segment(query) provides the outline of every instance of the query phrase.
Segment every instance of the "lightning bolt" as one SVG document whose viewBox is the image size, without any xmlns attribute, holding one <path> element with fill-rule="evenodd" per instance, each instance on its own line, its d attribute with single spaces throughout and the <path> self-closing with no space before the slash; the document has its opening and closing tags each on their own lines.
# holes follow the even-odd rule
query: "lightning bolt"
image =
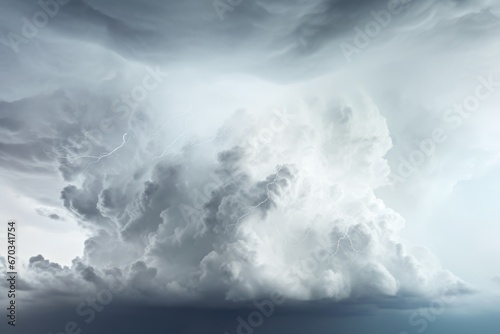
<svg viewBox="0 0 500 334">
<path fill-rule="evenodd" d="M 171 147 L 188 132 L 188 129 L 185 129 L 182 133 L 177 136 L 170 144 L 166 146 L 163 152 L 158 156 L 154 158 L 153 157 L 153 162 L 154 160 L 158 160 L 162 158 L 163 158 L 170 148 Z"/>
<path fill-rule="evenodd" d="M 345 227 L 345 231 L 344 234 L 337 242 L 337 246 L 334 252 L 330 255 L 330 259 L 334 257 L 338 252 L 341 246 L 341 242 L 346 239 L 349 241 L 351 248 L 356 254 L 352 260 L 353 261 L 357 258 L 360 252 L 363 253 L 363 251 L 358 250 L 354 245 L 354 244 L 349 234 L 349 233 L 351 229 L 356 231 L 363 238 L 363 234 L 353 226 L 348 226 L 346 223 Z M 348 216 L 348 218 L 355 218 L 359 216 L 363 211 L 362 209 L 356 211 L 352 214 L 346 214 L 342 209 L 341 211 L 341 215 L 345 217 Z"/>
<path fill-rule="evenodd" d="M 112 155 L 120 149 L 126 144 L 126 139 L 127 133 L 124 133 L 122 137 L 122 143 L 117 147 L 108 153 L 102 154 L 99 156 L 88 156 L 78 157 L 81 158 L 89 158 L 96 159 L 96 161 L 89 163 L 89 165 L 87 167 L 93 164 L 97 164 L 98 163 L 103 159 L 108 157 Z"/>
<path fill-rule="evenodd" d="M 112 155 L 122 148 L 126 143 L 126 139 L 127 133 L 124 133 L 122 137 L 122 143 L 111 151 L 107 153 L 102 154 L 99 156 L 83 156 L 77 157 L 71 161 L 74 161 L 78 159 L 87 158 L 94 159 L 96 160 L 90 163 L 86 166 L 86 167 L 82 172 L 82 173 L 86 173 L 88 169 L 91 165 L 99 163 L 102 159 L 106 158 Z"/>
<path fill-rule="evenodd" d="M 96 161 L 89 163 L 89 164 L 86 169 L 91 165 L 94 164 L 98 163 L 103 159 L 113 154 L 120 149 L 126 144 L 126 139 L 127 133 L 125 133 L 122 137 L 122 143 L 111 151 L 107 153 L 102 154 L 99 156 L 94 156 L 86 155 L 78 156 L 71 158 L 61 155 L 53 153 L 48 151 L 41 145 L 40 145 L 45 154 L 55 157 L 55 158 L 67 160 L 68 162 L 62 164 L 64 165 L 68 164 L 80 159 L 95 159 Z M 77 148 L 76 144 L 67 147 L 71 148 Z M 84 133 L 85 137 L 86 137 L 88 132 Z"/>
<path fill-rule="evenodd" d="M 267 197 L 263 200 L 254 206 L 250 207 L 245 214 L 239 217 L 235 223 L 227 225 L 224 230 L 224 232 L 219 236 L 226 234 L 228 228 L 230 227 L 237 226 L 245 217 L 249 216 L 252 212 L 253 211 L 258 208 L 265 203 L 269 201 L 271 196 L 269 187 L 275 184 L 278 179 L 279 175 L 280 172 L 283 167 L 281 164 L 277 170 L 274 180 L 266 185 L 266 189 Z"/>
<path fill-rule="evenodd" d="M 189 124 L 188 126 L 189 121 L 193 116 L 191 112 L 188 113 L 190 116 L 186 119 L 185 124 L 185 128 L 171 143 L 166 146 L 162 153 L 158 156 L 153 158 L 153 161 L 156 160 L 162 159 L 173 145 L 185 135 L 189 130 Z M 163 128 L 166 126 L 166 122 L 165 125 L 161 128 Z M 160 130 L 156 132 L 156 133 L 160 131 Z"/>
<path fill-rule="evenodd" d="M 299 241 L 293 242 L 293 245 L 299 245 L 303 243 L 309 236 L 312 230 L 311 226 L 310 228 L 309 226 L 306 231 L 306 233 L 304 237 Z M 283 245 L 284 244 L 286 248 L 288 248 L 288 244 L 289 242 L 283 237 L 282 236 L 283 241 Z M 279 231 L 276 225 L 274 225 L 275 228 L 278 232 L 279 234 Z"/>
</svg>

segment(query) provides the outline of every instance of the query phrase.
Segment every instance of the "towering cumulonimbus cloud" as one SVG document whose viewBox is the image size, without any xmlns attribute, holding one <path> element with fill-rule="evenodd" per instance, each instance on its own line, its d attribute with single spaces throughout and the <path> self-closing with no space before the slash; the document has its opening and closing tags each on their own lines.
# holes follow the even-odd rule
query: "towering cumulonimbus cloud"
<svg viewBox="0 0 500 334">
<path fill-rule="evenodd" d="M 247 301 L 279 291 L 290 300 L 303 301 L 381 300 L 386 297 L 408 298 L 472 292 L 468 285 L 440 265 L 438 260 L 425 249 L 409 249 L 398 235 L 406 221 L 374 194 L 382 187 L 389 186 L 390 165 L 387 155 L 396 140 L 404 143 L 426 134 L 427 123 L 414 121 L 413 107 L 434 117 L 437 112 L 426 104 L 429 99 L 441 107 L 450 101 L 436 98 L 434 92 L 448 91 L 462 74 L 456 71 L 460 59 L 480 50 L 484 61 L 472 65 L 482 69 L 496 62 L 496 51 L 487 45 L 487 38 L 497 30 L 498 4 L 493 1 L 412 1 L 364 47 L 355 46 L 356 27 L 364 28 L 367 22 L 375 20 L 371 11 L 387 10 L 388 1 L 309 1 L 246 1 L 220 19 L 211 2 L 190 1 L 72 0 L 34 37 L 13 47 L 12 40 L 2 38 L 0 69 L 8 80 L 0 82 L 0 163 L 18 189 L 47 206 L 63 206 L 65 213 L 36 209 L 39 215 L 61 221 L 76 220 L 88 236 L 82 254 L 66 267 L 38 255 L 29 259 L 23 279 L 29 295 L 50 298 L 78 297 L 116 280 L 125 284 L 124 298 L 134 301 L 145 297 L 160 303 L 230 303 Z M 31 15 L 42 9 L 27 3 L 8 0 L 10 10 L 0 13 L 4 32 L 20 33 L 22 22 L 14 18 Z M 456 42 L 450 27 L 459 25 L 473 47 Z M 350 43 L 358 49 L 348 61 L 339 45 Z M 50 198 L 43 190 L 57 181 L 57 198 Z M 443 61 L 421 57 L 436 50 L 444 53 Z M 440 80 L 426 80 L 439 68 Z M 33 182 L 27 175 L 43 176 L 44 181 Z M 450 173 L 451 185 L 463 176 Z M 0 256 L 0 272 L 7 266 Z M 475 29 L 479 17 L 482 29 Z M 32 194 L 33 184 L 40 193 Z M 412 64 L 417 61 L 425 71 Z"/>
<path fill-rule="evenodd" d="M 456 294 L 471 291 L 465 283 L 441 267 L 430 254 L 409 252 L 398 237 L 398 232 L 404 225 L 404 220 L 374 195 L 374 189 L 387 184 L 390 171 L 384 156 L 392 146 L 386 122 L 375 104 L 365 94 L 352 92 L 338 98 L 316 94 L 296 95 L 297 87 L 289 87 L 287 92 L 297 98 L 283 98 L 280 105 L 259 110 L 238 110 L 226 120 L 212 127 L 212 135 L 202 139 L 194 130 L 161 146 L 164 124 L 154 124 L 155 115 L 140 111 L 132 113 L 126 129 L 128 141 L 120 143 L 121 132 L 114 133 L 116 146 L 103 154 L 87 153 L 78 158 L 73 150 L 59 150 L 60 172 L 74 180 L 61 191 L 61 201 L 92 235 L 86 242 L 82 259 L 76 259 L 71 268 L 62 267 L 39 256 L 29 260 L 30 281 L 40 289 L 52 280 L 53 289 L 64 290 L 71 285 L 77 285 L 83 291 L 104 285 L 109 278 L 106 272 L 116 272 L 127 288 L 125 295 L 132 299 L 150 295 L 165 303 L 184 303 L 190 301 L 216 301 L 220 304 L 247 301 L 279 291 L 289 299 L 303 301 L 326 299 L 334 301 L 389 296 Z M 301 91 L 313 91 L 330 84 L 329 79 L 300 86 Z M 197 123 L 211 116 L 197 113 Z M 193 116 L 188 116 L 180 122 L 189 122 Z"/>
</svg>

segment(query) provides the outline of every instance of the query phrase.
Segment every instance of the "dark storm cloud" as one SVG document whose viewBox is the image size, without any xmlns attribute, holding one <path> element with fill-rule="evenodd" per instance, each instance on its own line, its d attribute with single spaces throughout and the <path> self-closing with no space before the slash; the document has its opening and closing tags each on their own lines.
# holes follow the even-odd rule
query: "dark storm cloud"
<svg viewBox="0 0 500 334">
<path fill-rule="evenodd" d="M 184 317 L 185 310 L 159 308 L 127 308 L 131 302 L 140 300 L 162 305 L 185 304 L 248 306 L 251 299 L 266 297 L 281 287 L 289 302 L 263 331 L 272 332 L 282 319 L 306 313 L 328 316 L 366 315 L 381 309 L 420 308 L 432 295 L 447 294 L 466 295 L 474 291 L 464 282 L 439 265 L 425 266 L 433 261 L 431 254 L 412 255 L 396 236 L 404 220 L 374 195 L 374 190 L 384 183 L 389 171 L 385 157 L 392 144 L 386 121 L 370 97 L 350 95 L 343 102 L 330 96 L 337 89 L 326 80 L 315 85 L 304 102 L 306 111 L 282 122 L 290 132 L 276 130 L 276 118 L 254 120 L 235 111 L 232 120 L 238 129 L 222 140 L 222 148 L 211 143 L 196 150 L 193 132 L 179 150 L 169 149 L 183 134 L 183 127 L 160 117 L 174 112 L 175 86 L 185 87 L 182 78 L 169 84 L 169 89 L 158 93 L 166 99 L 137 105 L 124 117 L 113 112 L 113 102 L 142 83 L 144 74 L 132 78 L 127 75 L 130 68 L 161 64 L 176 70 L 213 71 L 218 75 L 237 72 L 288 82 L 313 77 L 332 64 L 345 64 L 337 42 L 353 39 L 355 25 L 363 26 L 373 10 L 387 9 L 387 1 L 285 1 L 244 1 L 221 21 L 211 1 L 127 1 L 70 0 L 38 35 L 19 45 L 18 55 L 8 44 L 1 51 L 0 69 L 10 81 L 0 82 L 0 169 L 38 174 L 58 171 L 68 184 L 60 191 L 62 204 L 89 233 L 82 258 L 75 259 L 71 267 L 62 266 L 39 255 L 30 259 L 25 280 L 36 296 L 52 302 L 56 297 L 75 297 L 72 301 L 107 287 L 110 274 L 124 282 L 127 289 L 93 325 L 97 328 L 116 328 L 117 332 L 173 330 L 179 332 L 231 331 L 242 309 L 191 311 L 200 322 Z M 473 20 L 494 15 L 477 11 L 472 1 L 422 1 L 415 7 L 418 17 L 427 15 L 434 4 L 438 13 L 415 38 L 424 38 L 439 29 L 445 42 L 452 25 L 458 23 L 466 36 L 475 37 L 483 28 L 471 31 Z M 40 9 L 36 3 L 9 0 L 1 15 L 2 35 L 22 29 L 21 15 L 28 17 Z M 199 124 L 212 135 L 224 128 L 212 120 L 225 117 L 218 104 L 211 115 L 209 102 L 187 127 L 187 131 Z M 62 311 L 55 317 L 43 318 L 43 331 L 62 329 L 58 320 L 76 316 Z M 323 243 L 330 260 L 311 258 L 311 250 Z M 233 96 L 231 80 L 215 98 L 229 102 Z M 390 27 L 387 39 L 397 38 L 399 22 Z M 104 131 L 101 120 L 109 120 L 114 131 Z M 58 220 L 60 215 L 42 210 L 37 213 Z M 277 139 L 269 145 L 262 144 L 263 134 Z M 353 218 L 343 212 L 352 209 L 363 213 Z M 185 100 L 197 100 L 193 94 L 180 95 Z M 241 104 L 265 97 L 255 94 Z M 213 316 L 225 325 L 220 326 L 209 319 Z M 456 9 L 460 14 L 448 14 L 448 7 Z M 205 85 L 201 73 L 195 84 Z M 211 151 L 217 151 L 217 160 L 212 162 Z M 168 325 L 156 319 L 166 315 Z M 312 151 L 300 151 L 301 143 Z M 296 95 L 292 88 L 285 95 Z M 153 131 L 166 126 L 168 131 Z"/>
<path fill-rule="evenodd" d="M 61 7 L 59 11 L 39 33 L 40 43 L 36 48 L 43 51 L 45 41 L 56 35 L 89 42 L 114 51 L 126 58 L 148 63 L 182 62 L 218 64 L 218 71 L 247 70 L 267 76 L 279 73 L 279 76 L 295 77 L 298 73 L 315 72 L 325 64 L 331 64 L 330 58 L 341 55 L 338 45 L 340 40 L 353 40 L 355 26 L 362 27 L 373 18 L 369 12 L 387 10 L 390 0 L 369 1 L 327 0 L 293 1 L 244 1 L 232 11 L 226 13 L 224 22 L 220 20 L 211 1 L 192 0 L 179 2 L 154 0 L 144 1 L 96 1 L 72 0 Z M 474 1 L 443 1 L 439 6 L 433 1 L 407 1 L 413 11 L 411 16 L 427 17 L 437 10 L 451 8 L 458 12 L 471 13 L 460 20 L 452 16 L 444 18 L 459 24 L 466 33 L 475 34 L 481 30 L 476 28 L 478 19 L 493 24 L 495 16 L 486 9 L 478 11 Z M 4 44 L 9 45 L 4 36 L 9 32 L 20 33 L 22 25 L 20 18 L 24 16 L 29 18 L 41 8 L 34 2 L 21 4 L 12 0 L 5 0 L 7 9 L 3 30 Z M 429 33 L 435 29 L 447 30 L 446 24 L 439 26 L 429 23 Z M 314 57 L 309 59 L 323 62 L 314 66 L 305 61 L 308 55 Z M 12 57 L 12 52 L 7 45 L 3 52 Z M 277 68 L 271 73 L 267 70 L 270 65 Z M 394 30 L 397 24 L 392 23 L 387 29 Z M 20 45 L 20 50 L 24 47 L 30 50 L 31 45 Z M 327 46 L 331 46 L 322 54 L 318 53 Z M 488 9 L 492 5 L 484 2 L 483 6 Z M 29 44 L 37 42 L 36 36 Z M 400 20 L 394 16 L 393 21 Z"/>
<path fill-rule="evenodd" d="M 43 255 L 39 255 L 34 257 L 30 258 L 29 262 L 30 268 L 33 268 L 34 270 L 49 271 L 62 271 L 63 268 L 58 264 L 56 263 L 52 263 L 49 261 L 44 259 Z"/>
<path fill-rule="evenodd" d="M 122 237 L 126 240 L 140 237 L 145 234 L 157 231 L 158 226 L 162 223 L 161 212 L 167 209 L 178 201 L 179 193 L 178 184 L 180 180 L 181 169 L 178 165 L 162 164 L 157 166 L 153 175 L 152 181 L 146 181 L 143 186 L 142 192 L 125 208 L 126 215 L 122 220 L 123 228 L 121 232 Z"/>
<path fill-rule="evenodd" d="M 279 187 L 286 183 L 288 178 L 292 177 L 288 166 L 281 166 L 279 173 L 268 176 L 265 180 L 252 185 L 250 176 L 236 166 L 242 166 L 245 152 L 241 147 L 236 147 L 228 151 L 221 152 L 218 157 L 220 168 L 215 171 L 224 181 L 220 186 L 213 191 L 208 201 L 203 206 L 206 210 L 206 216 L 204 220 L 206 227 L 216 233 L 224 233 L 235 228 L 239 218 L 248 214 L 249 208 L 253 206 L 252 203 L 263 203 L 257 208 L 264 218 L 266 213 L 273 205 L 273 201 L 269 196 L 269 192 L 273 192 L 279 194 Z M 241 189 L 249 189 L 244 191 Z"/>
<path fill-rule="evenodd" d="M 356 24 L 365 22 L 372 10 L 386 9 L 388 0 L 366 1 L 329 0 L 293 1 L 245 1 L 233 11 L 225 13 L 226 18 L 222 23 L 211 1 L 192 0 L 179 2 L 154 0 L 144 1 L 94 1 L 72 0 L 61 7 L 60 11 L 40 33 L 41 39 L 53 34 L 90 42 L 112 50 L 129 59 L 148 63 L 179 62 L 208 62 L 218 66 L 219 71 L 247 70 L 269 76 L 265 69 L 274 65 L 280 77 L 294 77 L 295 73 L 286 74 L 283 64 L 296 68 L 296 72 L 304 74 L 315 67 L 304 62 L 304 57 L 314 54 L 325 47 L 338 42 L 339 38 L 351 33 Z M 33 15 L 40 8 L 35 5 L 15 6 L 8 1 L 12 17 Z M 6 24 L 5 31 L 19 32 L 22 22 L 11 19 Z M 20 45 L 19 50 L 28 49 L 33 46 Z M 335 48 L 331 55 L 336 55 L 339 50 Z M 44 49 L 43 44 L 37 47 Z"/>
<path fill-rule="evenodd" d="M 64 205 L 71 211 L 74 212 L 83 218 L 83 219 L 92 221 L 98 219 L 102 217 L 99 212 L 97 208 L 97 203 L 98 199 L 95 193 L 93 197 L 91 192 L 85 191 L 80 190 L 74 186 L 70 185 L 70 186 L 65 187 L 61 193 L 61 197 L 64 201 Z"/>
</svg>

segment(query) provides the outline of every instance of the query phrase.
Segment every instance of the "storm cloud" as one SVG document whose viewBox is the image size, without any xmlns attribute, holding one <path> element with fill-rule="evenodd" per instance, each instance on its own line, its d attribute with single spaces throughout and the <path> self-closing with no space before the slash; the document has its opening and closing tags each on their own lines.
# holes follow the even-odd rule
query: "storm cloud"
<svg viewBox="0 0 500 334">
<path fill-rule="evenodd" d="M 154 314 L 165 308 L 174 314 L 199 307 L 228 323 L 238 311 L 278 293 L 285 301 L 280 316 L 309 311 L 317 316 L 327 309 L 337 316 L 357 316 L 399 309 L 414 310 L 438 297 L 449 296 L 466 299 L 482 290 L 445 266 L 429 248 L 402 235 L 409 223 L 427 219 L 425 209 L 446 198 L 461 182 L 486 175 L 499 166 L 496 102 L 500 78 L 497 42 L 500 8 L 495 0 L 469 1 L 446 0 L 368 1 L 327 0 L 285 1 L 244 0 L 239 2 L 211 1 L 110 0 L 28 1 L 1 0 L 0 60 L 0 179 L 7 198 L 23 197 L 39 217 L 50 220 L 54 231 L 75 226 L 85 237 L 81 253 L 65 266 L 50 258 L 42 250 L 23 259 L 23 299 L 33 302 L 33 307 L 75 305 L 117 282 L 125 288 L 114 297 L 113 316 L 142 305 Z M 486 95 L 477 114 L 466 105 L 480 91 Z M 436 235 L 453 232 L 452 226 L 425 226 Z M 5 258 L 0 257 L 0 270 L 6 269 Z M 460 101 L 465 109 L 451 109 Z"/>
</svg>

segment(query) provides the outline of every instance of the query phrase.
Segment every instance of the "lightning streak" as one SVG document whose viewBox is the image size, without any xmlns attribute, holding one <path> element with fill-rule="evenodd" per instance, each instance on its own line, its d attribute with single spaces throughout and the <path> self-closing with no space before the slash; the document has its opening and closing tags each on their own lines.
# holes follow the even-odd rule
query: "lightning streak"
<svg viewBox="0 0 500 334">
<path fill-rule="evenodd" d="M 259 203 L 254 206 L 250 207 L 245 214 L 239 217 L 236 222 L 232 224 L 228 224 L 225 228 L 224 232 L 220 236 L 224 235 L 229 227 L 237 226 L 243 219 L 251 214 L 253 210 L 257 209 L 258 208 L 265 203 L 269 201 L 271 196 L 269 187 L 275 184 L 278 179 L 279 175 L 280 172 L 283 167 L 281 164 L 277 170 L 274 180 L 266 185 L 266 187 L 267 197 Z"/>
</svg>

